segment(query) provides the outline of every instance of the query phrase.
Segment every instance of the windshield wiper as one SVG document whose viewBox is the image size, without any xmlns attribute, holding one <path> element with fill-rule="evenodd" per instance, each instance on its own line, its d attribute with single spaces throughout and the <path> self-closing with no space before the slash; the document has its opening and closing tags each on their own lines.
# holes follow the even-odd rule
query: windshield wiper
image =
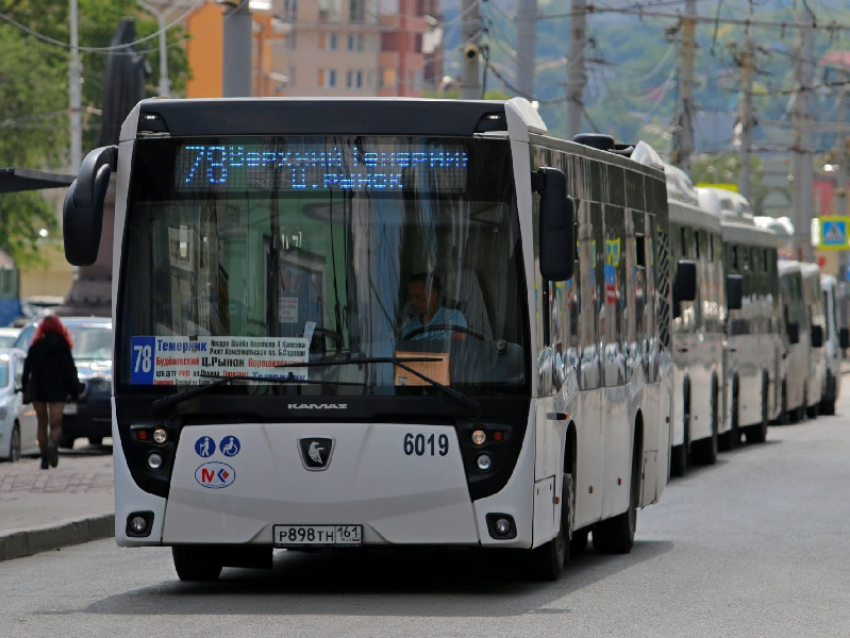
<svg viewBox="0 0 850 638">
<path fill-rule="evenodd" d="M 480 413 L 481 407 L 478 401 L 467 396 L 461 392 L 443 384 L 406 365 L 405 363 L 442 361 L 434 357 L 372 357 L 350 358 L 349 352 L 349 358 L 341 359 L 324 359 L 312 362 L 301 362 L 281 364 L 274 367 L 278 368 L 299 367 L 324 367 L 338 365 L 356 365 L 367 364 L 390 363 L 420 378 L 439 390 L 447 396 L 463 405 Z"/>
<path fill-rule="evenodd" d="M 480 413 L 481 407 L 478 401 L 419 372 L 404 364 L 419 362 L 432 362 L 442 360 L 434 357 L 365 357 L 337 360 L 322 360 L 311 362 L 297 362 L 277 365 L 276 368 L 325 367 L 340 365 L 352 365 L 386 363 L 391 363 L 417 376 L 439 390 L 447 396 L 463 405 Z M 204 393 L 215 387 L 226 385 L 235 381 L 267 382 L 281 384 L 325 384 L 329 382 L 299 379 L 291 375 L 285 378 L 232 376 L 233 377 L 221 377 L 209 375 L 203 378 L 216 379 L 213 382 L 177 392 L 169 396 L 154 400 L 151 405 L 151 415 L 155 416 L 167 407 L 180 403 L 200 394 Z M 332 385 L 364 385 L 361 383 L 334 381 Z"/>
<path fill-rule="evenodd" d="M 223 377 L 212 375 L 203 375 L 207 379 L 216 379 L 212 382 L 177 392 L 164 398 L 154 400 L 151 405 L 151 415 L 155 416 L 167 407 L 180 403 L 193 397 L 206 392 L 215 387 L 226 385 L 235 381 L 243 381 L 264 382 L 282 384 L 323 384 L 327 382 L 299 379 L 291 375 L 285 378 L 235 376 L 229 377 Z M 335 385 L 354 385 L 359 386 L 364 384 L 348 382 L 334 382 Z"/>
</svg>

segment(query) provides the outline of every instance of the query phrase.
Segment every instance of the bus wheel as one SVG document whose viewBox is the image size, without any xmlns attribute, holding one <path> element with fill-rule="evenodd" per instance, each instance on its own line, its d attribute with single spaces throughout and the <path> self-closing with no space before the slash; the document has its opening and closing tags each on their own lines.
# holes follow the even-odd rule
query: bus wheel
<svg viewBox="0 0 850 638">
<path fill-rule="evenodd" d="M 547 581 L 557 581 L 561 575 L 564 565 L 569 561 L 570 543 L 570 531 L 574 517 L 574 507 L 575 497 L 572 478 L 571 474 L 564 474 L 562 485 L 562 499 L 561 518 L 558 532 L 554 538 L 543 545 L 532 550 L 532 563 L 533 577 L 538 580 Z"/>
<path fill-rule="evenodd" d="M 820 402 L 818 402 L 811 406 L 806 408 L 806 414 L 807 418 L 813 420 L 818 418 L 819 414 Z"/>
<path fill-rule="evenodd" d="M 185 546 L 172 546 L 172 552 L 175 569 L 181 581 L 196 582 L 207 582 L 217 580 L 222 570 L 222 564 L 215 547 L 183 545 Z"/>
<path fill-rule="evenodd" d="M 820 405 L 820 412 L 825 415 L 834 415 L 835 413 L 836 392 L 835 385 L 836 387 L 835 379 L 831 372 L 827 371 L 827 392 Z"/>
<path fill-rule="evenodd" d="M 634 454 L 629 507 L 626 512 L 596 524 L 593 529 L 593 544 L 597 553 L 610 554 L 626 554 L 630 552 L 633 546 L 637 523 L 637 513 L 640 491 L 640 466 L 639 451 L 636 446 Z"/>
<path fill-rule="evenodd" d="M 781 387 L 781 399 L 780 412 L 776 419 L 770 423 L 776 425 L 787 425 L 789 421 L 789 418 L 787 402 L 787 388 L 785 380 L 783 379 Z"/>
<path fill-rule="evenodd" d="M 765 443 L 768 429 L 768 384 L 767 379 L 763 380 L 762 397 L 762 412 L 761 421 L 758 425 L 748 426 L 745 435 L 746 435 L 747 443 L 751 444 L 756 443 Z"/>
</svg>

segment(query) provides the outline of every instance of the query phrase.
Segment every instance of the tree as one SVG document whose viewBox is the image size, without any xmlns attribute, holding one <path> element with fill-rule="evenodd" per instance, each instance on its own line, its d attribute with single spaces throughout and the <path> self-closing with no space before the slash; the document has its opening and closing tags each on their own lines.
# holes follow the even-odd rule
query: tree
<svg viewBox="0 0 850 638">
<path fill-rule="evenodd" d="M 0 12 L 19 23 L 20 27 L 0 21 L 0 167 L 13 166 L 67 172 L 69 140 L 68 82 L 70 33 L 69 26 L 68 0 L 0 0 Z M 0 248 L 8 252 L 23 266 L 37 260 L 39 232 L 42 228 L 55 232 L 57 226 L 54 211 L 39 193 L 21 193 L 0 198 Z M 157 32 L 158 24 L 138 8 L 135 0 L 79 0 L 79 41 L 81 48 L 107 47 L 121 19 L 125 17 L 136 17 L 140 39 Z M 90 52 L 82 51 L 83 151 L 91 149 L 96 141 L 100 125 L 99 110 L 103 101 L 104 75 L 108 53 L 104 51 Z M 180 46 L 171 46 L 169 50 L 169 67 L 174 93 L 184 90 L 188 69 L 186 55 Z M 178 44 L 185 37 L 181 29 L 169 30 L 169 43 Z M 136 46 L 138 52 L 157 48 L 156 38 Z M 156 95 L 157 77 L 151 77 L 148 82 L 149 95 Z"/>
</svg>

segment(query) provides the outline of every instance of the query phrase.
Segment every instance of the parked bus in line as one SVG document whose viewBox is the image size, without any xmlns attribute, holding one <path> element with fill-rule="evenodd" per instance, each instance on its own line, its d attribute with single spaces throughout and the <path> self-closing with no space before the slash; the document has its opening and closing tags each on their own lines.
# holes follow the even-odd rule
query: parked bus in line
<svg viewBox="0 0 850 638">
<path fill-rule="evenodd" d="M 820 268 L 816 264 L 810 263 L 801 263 L 800 266 L 803 283 L 803 297 L 811 331 L 810 342 L 809 370 L 806 376 L 807 380 L 804 405 L 808 418 L 813 419 L 819 415 L 820 406 L 823 396 L 826 392 L 827 376 L 827 362 L 824 347 L 824 341 L 826 330 L 826 318 L 824 310 Z"/>
<path fill-rule="evenodd" d="M 674 299 L 672 330 L 672 347 L 674 366 L 674 421 L 672 435 L 671 476 L 682 476 L 689 464 L 713 464 L 717 458 L 719 441 L 728 437 L 729 422 L 724 418 L 723 401 L 723 382 L 726 342 L 725 326 L 726 312 L 726 293 L 720 213 L 700 207 L 697 188 L 682 170 L 663 161 L 648 145 L 645 153 L 636 152 L 632 158 L 647 164 L 663 166 L 666 177 L 673 263 L 689 261 L 695 264 L 697 285 L 695 298 L 691 300 Z M 673 281 L 674 296 L 677 290 L 677 281 Z"/>
<path fill-rule="evenodd" d="M 835 404 L 840 394 L 841 384 L 841 364 L 845 351 L 850 345 L 850 332 L 847 327 L 841 326 L 838 319 L 837 281 L 834 276 L 821 273 L 821 286 L 825 319 L 824 352 L 826 360 L 826 383 L 819 410 L 826 415 L 835 415 Z"/>
<path fill-rule="evenodd" d="M 215 580 L 224 566 L 270 567 L 274 547 L 296 550 L 426 547 L 526 549 L 526 563 L 540 579 L 557 579 L 571 551 L 581 551 L 591 536 L 598 552 L 625 553 L 633 546 L 638 509 L 658 500 L 667 481 L 672 400 L 670 325 L 673 294 L 664 172 L 635 162 L 608 137 L 588 136 L 586 145 L 553 138 L 529 102 L 293 98 L 142 101 L 121 126 L 121 143 L 89 152 L 65 200 L 65 256 L 79 266 L 96 259 L 104 196 L 111 172 L 117 175 L 114 245 L 114 408 L 116 539 L 120 546 L 171 546 L 177 573 L 182 580 Z"/>
<path fill-rule="evenodd" d="M 778 261 L 781 283 L 782 310 L 785 336 L 784 352 L 783 403 L 785 417 L 784 422 L 795 423 L 803 419 L 807 405 L 806 393 L 808 376 L 810 371 L 811 331 L 809 315 L 805 305 L 803 281 L 800 262 L 791 260 Z"/>
<path fill-rule="evenodd" d="M 740 296 L 740 302 L 730 303 L 726 325 L 728 341 L 728 365 L 726 379 L 728 394 L 728 416 L 730 427 L 722 442 L 724 450 L 736 447 L 743 433 L 749 443 L 765 442 L 769 422 L 778 418 L 781 411 L 782 347 L 782 333 L 780 307 L 780 287 L 777 257 L 780 240 L 776 233 L 756 224 L 748 201 L 738 193 L 715 187 L 699 188 L 700 203 L 706 208 L 718 212 L 722 217 L 725 270 L 729 279 L 729 289 L 740 287 L 740 293 L 730 294 L 730 298 Z"/>
</svg>

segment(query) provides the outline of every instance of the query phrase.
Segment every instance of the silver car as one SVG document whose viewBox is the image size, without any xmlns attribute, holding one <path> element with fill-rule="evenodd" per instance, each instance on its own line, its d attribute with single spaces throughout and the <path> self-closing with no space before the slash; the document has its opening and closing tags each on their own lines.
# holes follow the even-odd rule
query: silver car
<svg viewBox="0 0 850 638">
<path fill-rule="evenodd" d="M 32 405 L 23 405 L 21 401 L 22 397 L 20 390 L 25 355 L 23 351 L 5 348 L 0 350 L 0 459 L 15 462 L 25 455 L 34 455 L 39 453 L 37 442 L 37 419 Z"/>
</svg>

